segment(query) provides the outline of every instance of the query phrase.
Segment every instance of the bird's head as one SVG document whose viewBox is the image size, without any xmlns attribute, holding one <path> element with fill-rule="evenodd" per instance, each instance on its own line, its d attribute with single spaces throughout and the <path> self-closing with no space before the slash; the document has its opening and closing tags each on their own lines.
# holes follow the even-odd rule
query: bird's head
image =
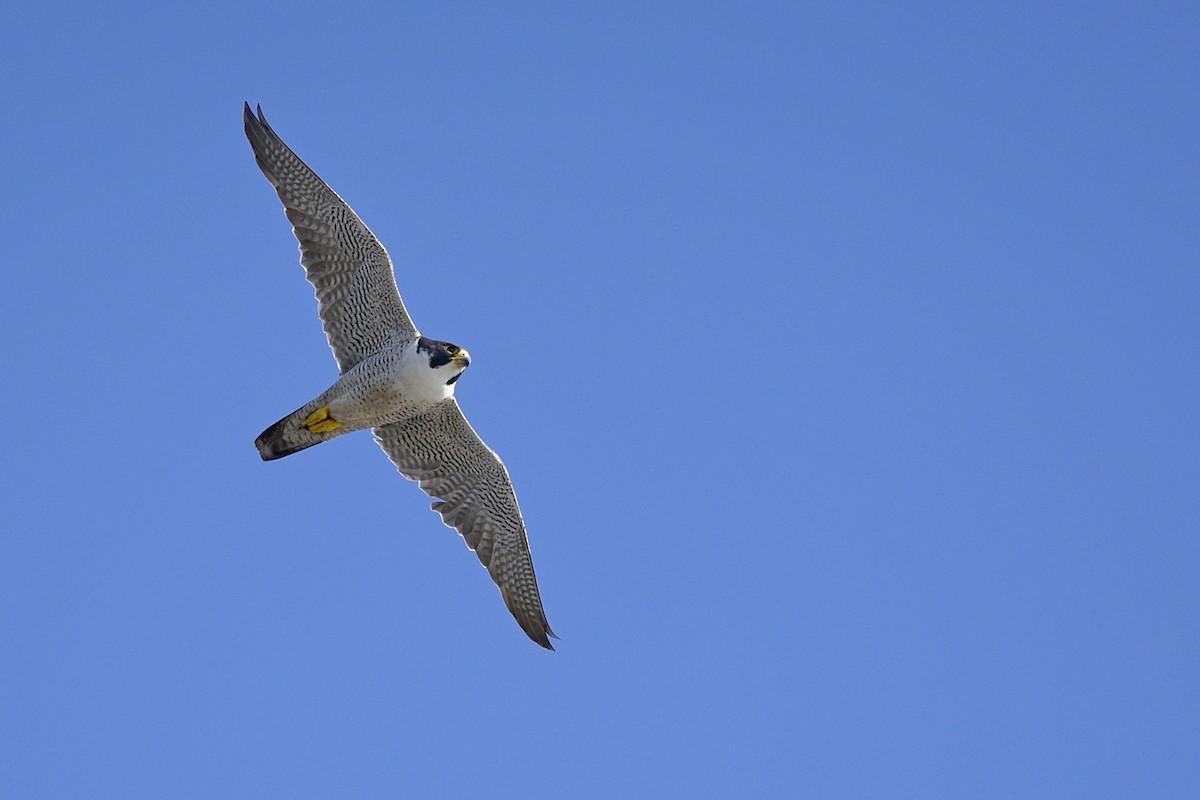
<svg viewBox="0 0 1200 800">
<path fill-rule="evenodd" d="M 428 358 L 429 367 L 445 377 L 444 384 L 448 386 L 453 385 L 462 374 L 470 363 L 469 353 L 464 349 L 451 343 L 429 339 L 423 336 L 418 340 L 417 351 Z"/>
</svg>

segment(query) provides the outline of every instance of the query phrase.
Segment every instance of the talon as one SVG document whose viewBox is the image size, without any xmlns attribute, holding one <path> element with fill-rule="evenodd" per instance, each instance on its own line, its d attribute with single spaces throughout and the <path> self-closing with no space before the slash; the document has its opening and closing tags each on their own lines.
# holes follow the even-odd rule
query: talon
<svg viewBox="0 0 1200 800">
<path fill-rule="evenodd" d="M 324 406 L 314 411 L 303 420 L 302 425 L 307 428 L 329 418 L 329 406 Z"/>
<path fill-rule="evenodd" d="M 336 429 L 342 427 L 342 423 L 330 417 L 328 405 L 318 409 L 312 413 L 302 422 L 302 426 L 314 433 L 325 433 Z"/>
</svg>

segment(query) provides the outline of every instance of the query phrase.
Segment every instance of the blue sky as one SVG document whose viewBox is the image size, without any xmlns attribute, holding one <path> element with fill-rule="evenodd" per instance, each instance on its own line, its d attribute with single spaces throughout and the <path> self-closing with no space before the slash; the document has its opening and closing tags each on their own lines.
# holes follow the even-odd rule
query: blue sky
<svg viewBox="0 0 1200 800">
<path fill-rule="evenodd" d="M 6 476 L 0 487 L 0 793 L 13 797 L 1195 797 L 1200 788 L 1198 471 L 1200 16 L 1191 4 L 535 4 L 295 3 L 22 6 L 0 31 L 5 289 L 3 344 Z M 363 433 L 270 464 L 259 461 L 252 439 L 336 377 L 287 223 L 241 132 L 242 101 L 260 102 L 280 135 L 357 210 L 390 250 L 408 308 L 425 334 L 469 347 L 474 360 L 457 393 L 476 430 L 505 458 L 521 500 L 558 653 L 527 641 L 476 560 Z"/>
</svg>

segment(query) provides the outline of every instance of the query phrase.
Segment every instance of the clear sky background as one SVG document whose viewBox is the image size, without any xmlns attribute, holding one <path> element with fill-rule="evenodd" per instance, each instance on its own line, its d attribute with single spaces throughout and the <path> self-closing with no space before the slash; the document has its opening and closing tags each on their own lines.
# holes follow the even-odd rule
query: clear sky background
<svg viewBox="0 0 1200 800">
<path fill-rule="evenodd" d="M 1200 338 L 1200 13 L 1194 3 L 468 4 L 232 3 L 21 4 L 1 27 L 4 479 L 0 487 L 0 793 L 6 797 L 1195 797 L 1200 795 L 1198 361 Z M 287 222 L 242 133 L 242 101 L 261 102 L 274 127 L 361 215 L 391 251 L 405 301 L 423 332 L 467 346 L 475 358 L 457 393 L 475 428 L 506 460 L 522 503 L 557 653 L 528 642 L 475 558 L 363 433 L 270 464 L 259 461 L 253 438 L 337 377 Z"/>
</svg>

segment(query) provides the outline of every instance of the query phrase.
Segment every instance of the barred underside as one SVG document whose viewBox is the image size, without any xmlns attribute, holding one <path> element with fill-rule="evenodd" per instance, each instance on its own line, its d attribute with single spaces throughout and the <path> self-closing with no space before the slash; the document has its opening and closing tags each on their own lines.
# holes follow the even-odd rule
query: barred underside
<svg viewBox="0 0 1200 800">
<path fill-rule="evenodd" d="M 259 110 L 257 118 L 246 104 L 244 115 L 245 129 L 261 170 L 277 191 L 300 246 L 301 262 L 318 299 L 319 313 L 330 347 L 343 373 L 367 356 L 390 344 L 398 344 L 414 339 L 418 334 L 404 306 L 395 283 L 393 265 L 385 249 L 353 210 L 275 134 Z"/>
<path fill-rule="evenodd" d="M 466 421 L 456 401 L 450 398 L 410 421 L 374 428 L 375 438 L 404 477 L 418 481 L 420 488 L 436 500 L 430 507 L 440 515 L 444 523 L 458 531 L 498 585 L 507 607 L 527 634 L 538 644 L 553 650 L 548 638 L 554 635 L 547 622 L 542 605 L 524 525 L 508 473 L 500 459 L 486 446 Z"/>
</svg>

